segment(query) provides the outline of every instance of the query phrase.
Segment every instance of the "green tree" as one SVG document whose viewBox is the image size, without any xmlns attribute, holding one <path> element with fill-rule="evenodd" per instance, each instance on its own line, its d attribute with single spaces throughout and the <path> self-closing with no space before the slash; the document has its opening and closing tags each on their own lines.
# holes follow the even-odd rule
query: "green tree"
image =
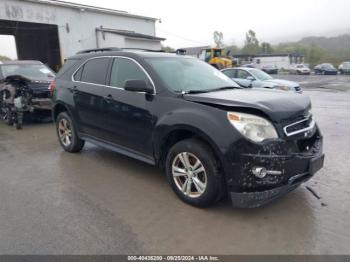
<svg viewBox="0 0 350 262">
<path fill-rule="evenodd" d="M 253 30 L 249 30 L 246 34 L 245 44 L 243 48 L 242 49 L 242 53 L 247 54 L 258 54 L 260 50 L 259 42 L 256 36 L 256 34 Z"/>
<path fill-rule="evenodd" d="M 218 31 L 214 31 L 213 35 L 214 41 L 215 43 L 217 48 L 222 48 L 224 46 L 223 39 L 223 33 Z"/>
<path fill-rule="evenodd" d="M 12 59 L 6 56 L 0 55 L 0 61 L 9 61 Z"/>
<path fill-rule="evenodd" d="M 169 46 L 162 46 L 162 50 L 165 52 L 170 53 L 177 51 L 175 49 Z"/>
<path fill-rule="evenodd" d="M 262 42 L 260 45 L 260 53 L 265 54 L 272 54 L 274 50 L 273 49 L 270 43 L 266 42 Z"/>
<path fill-rule="evenodd" d="M 232 45 L 226 46 L 225 49 L 225 54 L 230 54 L 228 55 L 233 56 L 239 54 L 240 54 L 240 48 L 237 46 L 233 44 Z"/>
</svg>

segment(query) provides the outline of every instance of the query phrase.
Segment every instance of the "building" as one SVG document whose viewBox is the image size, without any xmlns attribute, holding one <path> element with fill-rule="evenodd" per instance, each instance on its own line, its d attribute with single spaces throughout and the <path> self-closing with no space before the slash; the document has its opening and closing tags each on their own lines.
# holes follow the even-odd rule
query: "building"
<svg viewBox="0 0 350 262">
<path fill-rule="evenodd" d="M 181 50 L 185 50 L 186 54 L 187 55 L 192 56 L 198 58 L 199 58 L 201 51 L 201 50 L 211 48 L 210 46 L 201 46 L 197 47 L 191 47 L 181 48 Z"/>
<path fill-rule="evenodd" d="M 292 66 L 296 64 L 299 64 L 304 62 L 304 56 L 300 54 L 296 53 L 292 53 L 288 54 L 271 54 L 249 55 L 233 55 L 234 58 L 238 60 L 238 64 L 242 65 L 245 64 L 253 64 L 257 67 L 260 68 L 264 66 L 265 65 L 273 65 L 280 69 L 284 70 L 283 69 L 287 70 Z"/>
<path fill-rule="evenodd" d="M 156 37 L 155 26 L 157 19 L 149 17 L 131 14 L 127 12 L 71 3 L 62 1 L 46 0 L 0 0 L 0 35 L 14 35 L 16 44 L 18 59 L 32 59 L 39 60 L 56 70 L 62 65 L 63 59 L 76 53 L 80 50 L 105 47 L 138 48 L 157 50 L 161 50 L 161 41 L 166 40 L 163 38 Z"/>
</svg>

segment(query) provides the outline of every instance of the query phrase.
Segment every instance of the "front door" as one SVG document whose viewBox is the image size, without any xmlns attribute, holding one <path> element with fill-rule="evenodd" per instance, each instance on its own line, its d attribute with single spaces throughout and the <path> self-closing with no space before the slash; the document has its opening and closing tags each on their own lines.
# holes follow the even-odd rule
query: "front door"
<svg viewBox="0 0 350 262">
<path fill-rule="evenodd" d="M 240 69 L 237 69 L 234 80 L 236 82 L 241 86 L 244 87 L 250 87 L 252 83 L 252 79 L 246 79 L 253 76 L 248 72 L 244 70 Z"/>
<path fill-rule="evenodd" d="M 153 120 L 151 111 L 155 95 L 151 95 L 137 92 L 126 91 L 123 87 L 126 80 L 144 80 L 152 85 L 151 81 L 141 66 L 137 62 L 129 58 L 119 57 L 114 59 L 111 70 L 110 82 L 105 94 L 109 99 L 109 103 L 105 106 L 106 114 L 106 119 L 105 126 L 108 131 L 108 140 L 122 147 L 135 153 L 139 153 L 146 157 L 153 156 L 152 140 Z"/>
</svg>

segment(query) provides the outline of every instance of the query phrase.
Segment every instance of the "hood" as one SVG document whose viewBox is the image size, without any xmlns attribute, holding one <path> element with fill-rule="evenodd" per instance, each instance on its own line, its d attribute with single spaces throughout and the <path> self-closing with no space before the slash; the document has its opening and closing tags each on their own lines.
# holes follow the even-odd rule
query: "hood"
<svg viewBox="0 0 350 262">
<path fill-rule="evenodd" d="M 294 87 L 299 86 L 299 84 L 295 82 L 286 80 L 278 79 L 270 79 L 272 80 L 267 80 L 263 82 L 271 83 L 274 86 L 281 86 Z"/>
<path fill-rule="evenodd" d="M 270 117 L 271 121 L 279 122 L 286 119 L 293 118 L 306 113 L 311 107 L 311 101 L 307 96 L 283 91 L 264 89 L 236 89 L 232 90 L 227 90 L 214 92 L 195 94 L 188 94 L 184 95 L 184 99 L 189 101 L 215 105 L 219 105 L 232 107 L 232 110 L 240 111 L 241 108 L 250 109 L 255 109 L 263 112 Z"/>
</svg>

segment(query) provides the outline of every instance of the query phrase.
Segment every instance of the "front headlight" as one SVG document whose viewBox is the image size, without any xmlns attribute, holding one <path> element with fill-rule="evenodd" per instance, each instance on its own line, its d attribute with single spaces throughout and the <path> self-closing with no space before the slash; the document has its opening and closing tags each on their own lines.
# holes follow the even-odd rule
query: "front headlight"
<svg viewBox="0 0 350 262">
<path fill-rule="evenodd" d="M 274 127 L 271 122 L 264 118 L 255 115 L 243 113 L 232 112 L 228 112 L 227 115 L 229 121 L 242 135 L 251 140 L 255 142 L 261 142 L 267 139 L 275 139 L 279 137 Z"/>
</svg>

